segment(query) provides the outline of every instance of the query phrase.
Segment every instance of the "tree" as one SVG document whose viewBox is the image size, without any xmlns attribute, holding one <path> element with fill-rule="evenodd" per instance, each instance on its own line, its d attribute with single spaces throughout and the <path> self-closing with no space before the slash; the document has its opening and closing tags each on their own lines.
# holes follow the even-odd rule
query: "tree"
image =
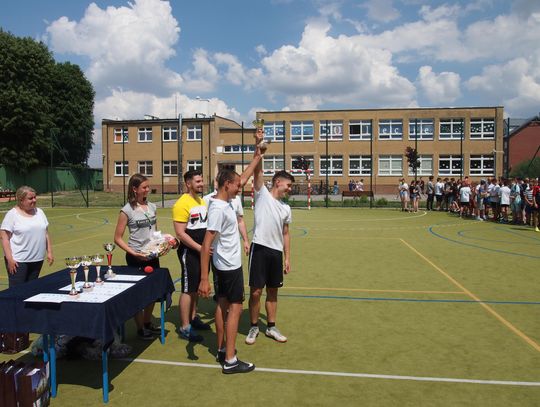
<svg viewBox="0 0 540 407">
<path fill-rule="evenodd" d="M 57 149 L 63 150 L 61 154 L 55 154 L 56 163 L 73 164 L 84 163 L 92 145 L 91 134 L 93 123 L 92 115 L 94 91 L 78 67 L 69 63 L 57 64 L 45 45 L 30 38 L 19 38 L 0 29 L 0 165 L 17 168 L 22 173 L 37 165 L 48 165 L 50 161 L 50 153 L 55 135 L 58 139 Z"/>
<path fill-rule="evenodd" d="M 533 178 L 540 177 L 540 157 L 536 157 L 531 160 L 526 160 L 521 162 L 514 167 L 511 171 L 510 175 L 511 177 L 528 178 Z"/>
<path fill-rule="evenodd" d="M 413 171 L 416 176 L 417 170 L 420 166 L 420 162 L 418 158 L 418 154 L 417 150 L 411 147 L 407 147 L 405 151 L 405 155 L 407 158 L 409 167 L 413 169 Z"/>
</svg>

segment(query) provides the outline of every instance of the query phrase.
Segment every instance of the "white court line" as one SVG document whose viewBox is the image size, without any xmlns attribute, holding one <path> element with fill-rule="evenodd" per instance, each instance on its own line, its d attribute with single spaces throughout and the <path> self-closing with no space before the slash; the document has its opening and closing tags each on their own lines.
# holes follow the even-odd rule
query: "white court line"
<svg viewBox="0 0 540 407">
<path fill-rule="evenodd" d="M 511 381 L 493 380 L 459 379 L 461 378 L 421 377 L 413 376 L 386 375 L 361 373 L 334 372 L 290 369 L 280 369 L 256 367 L 255 372 L 263 372 L 306 375 L 331 376 L 375 379 L 396 380 L 422 381 L 431 382 L 463 383 L 470 384 L 499 385 L 540 387 L 540 382 Z M 203 364 L 157 360 L 143 359 L 138 358 L 134 359 L 126 358 L 116 359 L 120 361 L 164 365 L 218 369 L 222 369 L 219 365 L 211 364 Z"/>
</svg>

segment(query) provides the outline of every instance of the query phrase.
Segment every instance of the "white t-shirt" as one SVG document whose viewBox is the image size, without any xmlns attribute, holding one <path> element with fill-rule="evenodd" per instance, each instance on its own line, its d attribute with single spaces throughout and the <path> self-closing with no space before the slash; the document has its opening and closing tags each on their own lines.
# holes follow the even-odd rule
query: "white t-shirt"
<svg viewBox="0 0 540 407">
<path fill-rule="evenodd" d="M 500 201 L 501 205 L 510 205 L 510 197 L 511 191 L 509 187 L 507 186 L 502 186 L 499 191 Z"/>
<path fill-rule="evenodd" d="M 243 206 L 242 205 L 241 199 L 237 194 L 231 201 L 231 203 L 234 209 L 237 216 L 244 216 Z M 210 204 L 214 199 L 218 191 L 214 190 L 213 192 L 203 196 L 203 199 L 206 203 L 209 208 Z"/>
<path fill-rule="evenodd" d="M 443 193 L 444 187 L 444 183 L 440 182 L 437 182 L 435 185 L 435 195 L 442 195 Z"/>
<path fill-rule="evenodd" d="M 460 197 L 460 202 L 466 203 L 469 202 L 471 193 L 471 188 L 468 186 L 464 186 L 466 187 L 461 187 L 459 191 Z"/>
<path fill-rule="evenodd" d="M 231 203 L 218 199 L 212 199 L 211 203 L 209 207 L 207 229 L 209 231 L 215 231 L 219 233 L 214 240 L 213 245 L 213 253 L 212 258 L 214 266 L 219 270 L 225 271 L 228 270 L 234 270 L 240 268 L 242 263 L 241 258 L 241 248 L 237 217 Z"/>
<path fill-rule="evenodd" d="M 292 217 L 290 206 L 281 201 L 273 197 L 266 187 L 263 186 L 259 191 L 255 191 L 254 226 L 253 237 L 252 242 L 262 245 L 275 250 L 283 251 L 284 242 L 283 241 L 283 225 L 291 223 Z"/>
<path fill-rule="evenodd" d="M 18 262 L 36 262 L 45 260 L 46 246 L 46 233 L 48 225 L 48 221 L 44 213 L 40 208 L 36 208 L 36 212 L 34 216 L 28 217 L 21 215 L 16 208 L 13 208 L 6 213 L 0 228 L 11 233 L 10 245 L 14 260 Z"/>
<path fill-rule="evenodd" d="M 491 202 L 495 202 L 496 203 L 500 201 L 499 194 L 500 187 L 496 184 L 490 184 L 488 187 L 488 191 L 490 199 Z"/>
</svg>

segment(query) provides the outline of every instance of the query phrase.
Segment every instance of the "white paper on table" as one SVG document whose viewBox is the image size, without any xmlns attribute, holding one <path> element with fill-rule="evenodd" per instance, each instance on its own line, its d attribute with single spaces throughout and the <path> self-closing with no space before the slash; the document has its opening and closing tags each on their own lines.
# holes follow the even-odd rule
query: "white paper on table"
<svg viewBox="0 0 540 407">
<path fill-rule="evenodd" d="M 75 283 L 75 287 L 77 291 L 83 290 L 82 289 L 83 284 L 84 286 L 84 281 L 76 281 Z M 59 287 L 59 291 L 71 291 L 72 285 L 70 284 L 64 287 L 60 288 Z"/>
<path fill-rule="evenodd" d="M 95 303 L 103 303 L 113 297 L 115 296 L 107 294 L 91 291 L 89 292 L 83 292 L 76 296 L 69 296 L 64 302 L 74 302 Z"/>
<path fill-rule="evenodd" d="M 28 298 L 23 301 L 26 302 L 34 302 L 55 303 L 60 303 L 66 300 L 67 295 L 65 294 L 59 294 L 41 293 Z"/>
<path fill-rule="evenodd" d="M 146 277 L 145 275 L 133 275 L 117 274 L 115 277 L 111 278 L 107 278 L 107 281 L 111 280 L 118 281 L 139 281 Z"/>
<path fill-rule="evenodd" d="M 113 296 L 122 292 L 135 285 L 135 283 L 108 282 L 103 283 L 105 284 L 95 286 L 93 291 Z"/>
</svg>

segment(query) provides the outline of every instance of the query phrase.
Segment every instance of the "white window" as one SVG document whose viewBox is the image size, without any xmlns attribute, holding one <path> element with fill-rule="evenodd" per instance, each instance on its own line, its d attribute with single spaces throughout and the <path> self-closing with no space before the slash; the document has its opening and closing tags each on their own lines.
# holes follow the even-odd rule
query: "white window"
<svg viewBox="0 0 540 407">
<path fill-rule="evenodd" d="M 473 118 L 470 122 L 470 139 L 494 139 L 495 135 L 495 123 L 494 119 L 486 118 Z"/>
<path fill-rule="evenodd" d="M 402 167 L 403 157 L 400 155 L 380 155 L 378 159 L 378 176 L 402 176 L 403 172 L 402 171 Z"/>
<path fill-rule="evenodd" d="M 121 128 L 115 128 L 114 131 L 114 143 L 123 143 L 121 142 L 127 143 L 129 140 L 128 132 L 128 128 L 127 127 L 123 127 Z"/>
<path fill-rule="evenodd" d="M 117 161 L 113 164 L 115 165 L 114 174 L 116 176 L 118 176 L 129 175 L 128 162 L 128 161 Z M 123 166 L 122 164 L 123 162 Z"/>
<path fill-rule="evenodd" d="M 187 163 L 187 171 L 202 170 L 202 162 L 199 160 L 188 160 Z"/>
<path fill-rule="evenodd" d="M 224 146 L 224 153 L 231 154 L 240 154 L 242 151 L 242 145 L 238 144 L 239 145 L 228 145 Z M 255 150 L 255 145 L 243 145 L 243 151 L 246 153 L 253 153 Z"/>
<path fill-rule="evenodd" d="M 441 119 L 439 126 L 439 139 L 461 139 L 463 131 L 463 119 Z"/>
<path fill-rule="evenodd" d="M 402 139 L 403 133 L 403 125 L 402 120 L 394 119 L 388 120 L 379 120 L 379 139 L 385 139 L 398 140 Z"/>
<path fill-rule="evenodd" d="M 264 127 L 264 140 L 275 142 L 276 141 L 284 141 L 284 129 L 283 122 L 265 122 Z"/>
<path fill-rule="evenodd" d="M 273 176 L 275 172 L 279 171 L 284 170 L 284 163 L 283 156 L 265 156 L 263 159 L 263 171 L 264 175 L 271 176 Z"/>
<path fill-rule="evenodd" d="M 138 128 L 138 142 L 151 142 L 152 140 L 152 128 L 150 127 L 146 128 Z"/>
<path fill-rule="evenodd" d="M 177 176 L 178 174 L 178 161 L 176 160 L 171 160 L 169 161 L 164 161 L 163 164 L 163 175 L 166 176 Z"/>
<path fill-rule="evenodd" d="M 417 169 L 417 175 L 420 176 L 428 176 L 433 175 L 433 156 L 429 155 L 419 155 L 418 158 L 420 165 Z M 409 166 L 408 169 L 408 175 L 410 176 L 414 176 L 414 172 L 413 168 Z"/>
<path fill-rule="evenodd" d="M 493 155 L 470 155 L 470 175 L 485 175 L 490 176 L 494 175 L 494 159 Z"/>
<path fill-rule="evenodd" d="M 409 139 L 414 139 L 416 138 L 420 140 L 432 140 L 434 133 L 434 119 L 409 119 Z M 418 135 L 416 133 L 418 130 Z"/>
<path fill-rule="evenodd" d="M 372 135 L 372 124 L 370 120 L 357 120 L 349 122 L 349 140 L 370 140 Z"/>
<path fill-rule="evenodd" d="M 350 155 L 349 158 L 349 176 L 366 175 L 371 175 L 371 156 L 367 155 Z"/>
<path fill-rule="evenodd" d="M 322 121 L 318 124 L 320 124 L 320 133 L 319 140 L 326 140 L 327 132 L 327 128 L 329 133 L 328 140 L 333 141 L 339 141 L 343 139 L 343 121 L 328 121 Z"/>
<path fill-rule="evenodd" d="M 138 164 L 138 172 L 143 175 L 148 176 L 152 176 L 153 174 L 153 162 L 151 161 L 139 161 Z"/>
<path fill-rule="evenodd" d="M 163 140 L 164 142 L 171 141 L 176 141 L 178 137 L 178 128 L 176 127 L 163 127 Z"/>
<path fill-rule="evenodd" d="M 295 167 L 295 163 L 299 158 L 303 157 L 309 164 L 309 170 L 311 175 L 315 174 L 314 173 L 314 157 L 312 156 L 292 156 L 291 159 L 291 171 L 290 171 L 292 175 L 304 175 L 304 171 L 303 170 L 298 168 L 293 168 Z"/>
<path fill-rule="evenodd" d="M 439 166 L 438 175 L 461 175 L 462 170 L 461 165 L 462 157 L 459 155 L 440 155 L 439 158 Z"/>
<path fill-rule="evenodd" d="M 291 124 L 291 141 L 314 141 L 314 132 L 313 121 L 292 121 Z"/>
<path fill-rule="evenodd" d="M 319 160 L 319 166 L 320 170 L 319 174 L 322 176 L 327 174 L 327 168 L 328 170 L 328 175 L 335 176 L 343 176 L 343 158 L 340 154 L 339 156 L 321 156 Z"/>
<path fill-rule="evenodd" d="M 202 137 L 202 124 L 191 124 L 187 126 L 187 140 L 190 141 L 201 141 Z"/>
</svg>

